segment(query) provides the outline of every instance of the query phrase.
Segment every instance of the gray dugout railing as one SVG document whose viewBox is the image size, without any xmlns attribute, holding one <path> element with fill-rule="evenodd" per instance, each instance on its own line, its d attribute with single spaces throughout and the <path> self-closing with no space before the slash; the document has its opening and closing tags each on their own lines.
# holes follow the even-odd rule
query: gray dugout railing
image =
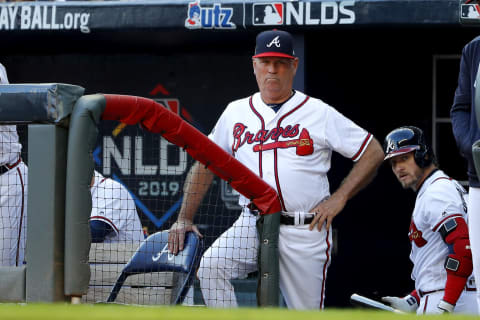
<svg viewBox="0 0 480 320">
<path fill-rule="evenodd" d="M 90 271 L 87 267 L 89 240 L 80 245 L 70 237 L 65 236 L 72 229 L 84 238 L 91 239 L 87 228 L 90 203 L 84 199 L 91 199 L 88 187 L 93 169 L 91 156 L 98 119 L 91 115 L 85 115 L 74 107 L 75 103 L 80 102 L 84 91 L 82 87 L 66 84 L 17 84 L 15 85 L 0 85 L 0 124 L 28 124 L 28 171 L 29 175 L 28 190 L 26 264 L 20 267 L 0 267 L 0 302 L 45 302 L 68 301 L 70 297 L 86 293 Z M 76 126 L 83 121 L 89 122 L 88 130 L 80 132 L 71 131 L 69 127 Z M 88 140 L 92 144 L 78 143 L 79 135 Z M 85 217 L 83 221 L 75 216 L 80 210 Z M 72 259 L 72 250 L 77 250 L 75 263 Z M 77 197 L 67 197 L 68 192 L 77 193 Z M 78 205 L 77 210 L 68 209 L 73 205 Z M 80 113 L 77 119 L 71 113 L 76 114 Z"/>
</svg>

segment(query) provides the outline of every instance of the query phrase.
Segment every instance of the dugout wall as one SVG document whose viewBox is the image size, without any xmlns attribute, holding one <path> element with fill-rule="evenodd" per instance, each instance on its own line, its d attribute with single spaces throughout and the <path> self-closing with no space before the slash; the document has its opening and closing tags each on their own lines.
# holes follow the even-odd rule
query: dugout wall
<svg viewBox="0 0 480 320">
<path fill-rule="evenodd" d="M 169 3 L 122 3 L 116 2 L 66 3 L 44 4 L 42 8 L 34 4 L 1 4 L 0 15 L 11 7 L 30 12 L 29 27 L 22 28 L 18 21 L 0 24 L 0 60 L 8 69 L 10 81 L 20 83 L 64 82 L 81 85 L 90 94 L 101 92 L 134 95 L 155 99 L 178 113 L 205 133 L 209 132 L 223 109 L 229 101 L 248 95 L 257 90 L 250 63 L 256 32 L 273 27 L 254 20 L 260 5 L 250 1 L 203 1 L 200 7 L 210 13 L 216 5 L 220 10 L 232 9 L 231 28 L 203 25 L 191 28 L 186 27 L 191 1 L 180 1 Z M 304 68 L 303 83 L 297 86 L 313 96 L 321 98 L 370 131 L 380 140 L 393 128 L 405 124 L 416 125 L 433 134 L 432 106 L 433 94 L 434 58 L 440 55 L 459 55 L 463 46 L 479 32 L 475 26 L 463 26 L 459 23 L 464 9 L 460 1 L 299 1 L 295 2 L 274 2 L 283 6 L 284 20 L 279 26 L 304 39 Z M 387 167 L 382 167 L 375 181 L 354 199 L 336 219 L 334 225 L 337 232 L 336 250 L 328 276 L 326 306 L 348 306 L 348 295 L 354 291 L 370 295 L 403 294 L 412 288 L 409 281 L 410 265 L 408 261 L 409 244 L 406 237 L 414 195 L 401 189 Z M 176 212 L 180 185 L 191 163 L 179 166 L 184 153 L 176 147 L 146 136 L 135 146 L 139 133 L 133 128 L 118 129 L 118 123 L 110 122 L 102 125 L 94 154 L 97 169 L 109 176 L 116 176 L 143 200 L 144 210 L 139 210 L 144 224 L 151 232 L 169 227 Z M 222 194 L 217 213 L 223 217 L 220 221 L 205 215 L 200 218 L 210 242 L 233 221 L 239 211 L 235 204 L 236 194 L 220 182 L 217 186 Z M 440 163 L 447 173 L 460 180 L 465 180 L 464 164 L 451 143 L 448 123 L 437 130 L 441 141 L 448 141 L 447 151 L 440 151 Z M 445 73 L 437 73 L 437 80 L 444 81 L 439 89 L 443 116 L 452 100 L 457 70 L 454 63 Z M 352 164 L 336 156 L 329 176 L 332 190 L 336 188 Z M 166 156 L 167 166 L 177 166 L 178 175 L 162 174 L 155 180 L 146 168 L 160 167 L 158 157 L 160 153 Z M 150 199 L 163 194 L 165 201 L 157 214 L 151 207 Z M 287 21 L 287 6 L 302 7 L 303 13 Z M 32 24 L 35 10 L 45 14 L 50 20 Z M 67 22 L 68 29 L 54 30 L 51 21 L 55 7 L 56 24 Z M 366 260 L 375 261 L 376 278 L 368 277 L 373 266 L 359 263 Z M 79 18 L 77 28 L 68 22 L 76 13 Z M 134 163 L 135 155 L 142 154 L 141 166 Z M 122 161 L 129 149 L 131 153 L 130 161 Z M 154 148 L 157 155 L 147 152 Z M 307 25 L 307 5 L 310 16 Z M 302 24 L 295 22 L 302 16 Z"/>
<path fill-rule="evenodd" d="M 61 301 L 66 298 L 63 292 L 64 276 L 63 270 L 64 262 L 65 181 L 68 118 L 76 101 L 83 93 L 84 89 L 77 86 L 61 84 L 30 85 L 1 85 L 0 103 L 2 110 L 0 121 L 3 124 L 30 123 L 28 162 L 30 166 L 28 208 L 30 214 L 27 223 L 28 249 L 26 253 L 26 260 L 30 261 L 28 268 L 24 265 L 16 267 L 0 267 L 0 295 L 2 301 L 11 301 L 15 302 L 24 301 L 32 302 L 39 301 Z"/>
</svg>

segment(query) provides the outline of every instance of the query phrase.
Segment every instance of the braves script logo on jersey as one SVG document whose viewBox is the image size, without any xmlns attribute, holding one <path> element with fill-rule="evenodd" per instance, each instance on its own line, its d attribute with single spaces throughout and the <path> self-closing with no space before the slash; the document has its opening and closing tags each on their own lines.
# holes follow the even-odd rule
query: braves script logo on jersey
<svg viewBox="0 0 480 320">
<path fill-rule="evenodd" d="M 427 240 L 423 238 L 422 233 L 422 231 L 418 230 L 415 224 L 412 219 L 409 231 L 409 237 L 410 241 L 413 241 L 417 246 L 418 247 L 422 247 L 427 244 Z"/>
<path fill-rule="evenodd" d="M 277 141 L 280 136 L 284 138 L 295 138 L 299 133 L 299 123 L 293 126 L 289 125 L 285 127 L 277 127 L 270 130 L 259 130 L 256 134 L 246 130 L 247 126 L 241 123 L 235 123 L 233 131 L 234 142 L 231 150 L 235 153 L 244 143 L 251 144 L 258 143 L 253 146 L 253 151 L 256 152 L 280 148 L 287 148 L 296 147 L 296 154 L 301 156 L 308 155 L 313 153 L 313 141 L 310 137 L 307 129 L 302 129 L 299 139 L 294 139 L 282 141 Z M 272 139 L 273 142 L 264 144 L 264 143 Z"/>
</svg>

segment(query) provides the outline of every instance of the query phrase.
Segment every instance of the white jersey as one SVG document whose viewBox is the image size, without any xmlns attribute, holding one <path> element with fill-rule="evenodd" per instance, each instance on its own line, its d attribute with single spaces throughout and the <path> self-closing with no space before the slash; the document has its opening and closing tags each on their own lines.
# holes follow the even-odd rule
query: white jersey
<svg viewBox="0 0 480 320">
<path fill-rule="evenodd" d="M 0 125 L 0 165 L 4 165 L 13 164 L 19 159 L 22 146 L 19 142 L 19 138 L 17 132 L 16 125 Z"/>
<path fill-rule="evenodd" d="M 451 179 L 442 170 L 436 170 L 426 179 L 418 192 L 409 232 L 409 237 L 412 243 L 412 247 L 410 258 L 414 265 L 412 273 L 412 278 L 415 282 L 416 290 L 425 292 L 437 290 L 445 288 L 447 278 L 447 274 L 444 266 L 446 258 L 450 253 L 446 244 L 438 231 L 441 225 L 449 219 L 457 217 L 463 217 L 467 223 L 467 216 L 466 191 L 457 181 Z M 471 283 L 470 279 L 467 286 Z"/>
<path fill-rule="evenodd" d="M 262 101 L 260 93 L 230 103 L 222 114 L 210 136 L 212 140 L 263 179 L 277 191 L 282 206 L 297 222 L 293 225 L 281 224 L 279 232 L 279 253 L 280 289 L 288 308 L 303 309 L 322 309 L 324 304 L 326 273 L 330 263 L 332 236 L 326 229 L 309 231 L 304 219 L 314 207 L 330 195 L 327 176 L 333 150 L 354 161 L 359 159 L 372 139 L 371 135 L 324 102 L 296 91 L 290 99 L 283 104 L 277 113 Z M 257 269 L 258 238 L 255 226 L 256 217 L 250 214 L 248 209 L 244 209 L 234 225 L 218 238 L 204 254 L 197 274 L 206 305 L 216 307 L 236 307 L 237 303 L 232 285 L 228 280 L 246 275 Z M 250 201 L 242 196 L 239 201 L 241 206 L 245 207 Z"/>
<path fill-rule="evenodd" d="M 92 208 L 90 220 L 98 220 L 109 224 L 112 228 L 114 232 L 107 235 L 104 243 L 127 241 L 142 241 L 144 238 L 142 227 L 137 213 L 135 204 L 131 196 L 124 186 L 117 182 L 111 179 L 103 177 L 99 172 L 95 171 L 95 179 L 94 184 L 91 189 L 92 201 Z"/>
<path fill-rule="evenodd" d="M 294 95 L 275 113 L 272 108 L 265 104 L 258 92 L 249 98 L 240 99 L 229 104 L 221 116 L 210 136 L 212 140 L 261 177 L 276 190 L 280 198 L 284 211 L 308 212 L 330 195 L 327 174 L 330 168 L 332 151 L 336 151 L 342 155 L 355 161 L 359 160 L 373 136 L 355 124 L 332 107 L 318 99 L 310 97 L 296 90 Z M 250 201 L 242 196 L 239 204 L 245 207 Z"/>
<path fill-rule="evenodd" d="M 19 142 L 19 139 L 15 125 L 2 125 L 0 128 L 0 165 L 13 164 L 17 161 L 20 155 L 21 150 L 22 146 Z M 5 68 L 1 63 L 0 65 L 0 84 L 9 84 Z"/>
</svg>

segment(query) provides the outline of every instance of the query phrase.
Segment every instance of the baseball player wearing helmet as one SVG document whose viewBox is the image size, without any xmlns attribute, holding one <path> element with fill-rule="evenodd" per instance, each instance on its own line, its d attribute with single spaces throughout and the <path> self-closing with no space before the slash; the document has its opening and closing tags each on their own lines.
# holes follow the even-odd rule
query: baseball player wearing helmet
<svg viewBox="0 0 480 320">
<path fill-rule="evenodd" d="M 331 260 L 332 238 L 330 227 L 333 219 L 344 207 L 349 199 L 353 196 L 372 179 L 383 158 L 381 146 L 373 136 L 324 102 L 291 88 L 299 60 L 293 52 L 293 38 L 288 32 L 276 30 L 262 32 L 257 36 L 255 54 L 252 60 L 253 68 L 260 91 L 249 97 L 231 102 L 226 108 L 209 136 L 212 140 L 261 177 L 276 190 L 283 208 L 279 233 L 279 252 L 280 288 L 287 307 L 298 309 L 323 309 L 325 290 L 326 272 Z M 241 215 L 231 228 L 221 235 L 204 254 L 197 273 L 206 305 L 216 307 L 236 307 L 237 303 L 230 279 L 243 277 L 257 269 L 257 252 L 258 244 L 255 213 L 248 209 L 249 200 L 241 196 L 239 202 L 243 209 Z M 186 231 L 199 231 L 193 223 L 193 217 L 214 176 L 197 162 L 190 171 L 184 189 L 184 198 L 177 221 L 170 229 L 169 250 L 175 254 L 182 250 Z M 328 174 L 333 150 L 357 163 L 337 191 L 330 196 Z"/>
<path fill-rule="evenodd" d="M 27 199 L 28 171 L 20 156 L 22 147 L 19 141 L 16 125 L 1 125 L 0 128 L 0 265 L 5 266 L 18 266 L 24 264 L 26 239 Z M 4 66 L 0 63 L 0 84 L 9 84 L 6 71 Z"/>
<path fill-rule="evenodd" d="M 475 91 L 478 84 L 476 80 L 480 61 L 480 37 L 476 37 L 463 48 L 460 64 L 460 69 L 458 79 L 458 85 L 455 92 L 454 101 L 451 110 L 452 127 L 456 142 L 462 156 L 468 160 L 469 199 L 468 209 L 469 215 L 469 227 L 475 279 L 480 279 L 480 233 L 478 227 L 480 224 L 480 183 L 478 175 L 476 171 L 472 153 L 472 147 L 473 143 L 480 139 L 480 130 L 478 126 L 478 120 L 475 111 L 475 95 Z M 480 307 L 480 292 L 477 292 L 477 302 Z"/>
<path fill-rule="evenodd" d="M 417 193 L 415 205 L 412 216 L 409 233 L 412 248 L 410 258 L 414 265 L 412 272 L 412 278 L 415 282 L 415 290 L 404 298 L 392 297 L 382 297 L 384 301 L 391 304 L 394 308 L 419 314 L 430 313 L 456 312 L 477 314 L 474 279 L 472 275 L 472 259 L 467 222 L 467 213 L 466 192 L 460 184 L 438 169 L 432 149 L 426 142 L 423 132 L 418 127 L 406 126 L 394 130 L 387 135 L 384 142 L 385 160 L 389 161 L 393 172 L 404 189 L 410 188 Z"/>
<path fill-rule="evenodd" d="M 137 213 L 134 201 L 130 194 L 124 186 L 118 182 L 108 178 L 103 177 L 99 172 L 94 171 L 91 187 L 92 203 L 92 209 L 90 219 L 90 226 L 92 238 L 92 242 L 102 242 L 106 243 L 121 242 L 141 242 L 144 238 L 144 236 L 141 223 Z"/>
</svg>

